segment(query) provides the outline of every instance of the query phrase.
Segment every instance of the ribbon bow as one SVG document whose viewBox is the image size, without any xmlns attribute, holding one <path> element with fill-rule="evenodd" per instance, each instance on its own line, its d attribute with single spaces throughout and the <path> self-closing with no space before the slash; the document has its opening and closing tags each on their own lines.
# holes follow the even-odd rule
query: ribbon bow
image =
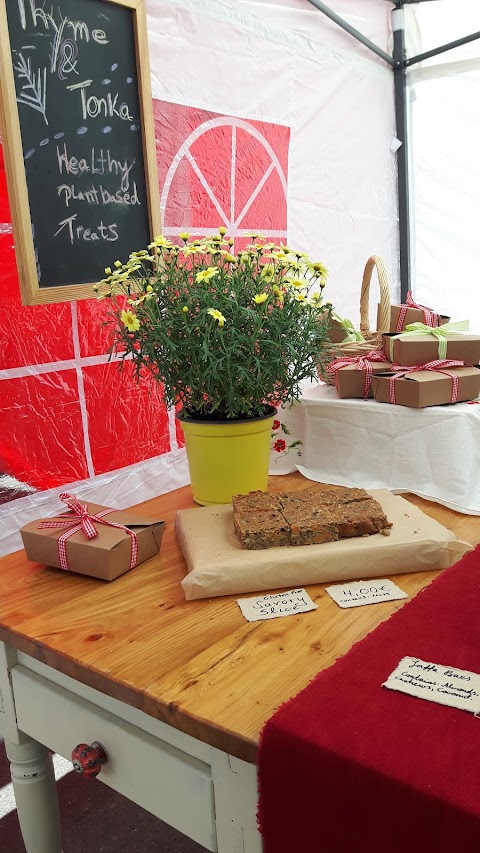
<svg viewBox="0 0 480 853">
<path fill-rule="evenodd" d="M 332 372 L 335 376 L 335 384 L 337 387 L 337 371 L 350 364 L 356 364 L 356 370 L 365 370 L 364 381 L 364 398 L 368 397 L 373 371 L 371 362 L 387 362 L 388 360 L 385 354 L 379 350 L 373 350 L 367 354 L 354 357 L 341 357 L 332 361 L 327 367 L 327 372 Z"/>
<path fill-rule="evenodd" d="M 469 327 L 469 320 L 461 320 L 463 321 L 450 322 L 438 327 L 430 327 L 423 323 L 417 322 L 407 325 L 405 331 L 401 332 L 402 337 L 412 335 L 433 335 L 438 341 L 438 359 L 445 360 L 447 353 L 447 337 L 460 331 L 468 331 Z M 396 336 L 392 336 L 390 339 L 389 349 L 390 353 L 390 360 L 393 361 L 394 343 Z"/>
<path fill-rule="evenodd" d="M 411 291 L 408 291 L 405 304 L 400 306 L 401 308 L 398 318 L 396 328 L 397 333 L 402 331 L 406 314 L 409 308 L 414 308 L 423 312 L 425 324 L 429 327 L 438 327 L 439 315 L 431 309 L 415 302 Z"/>
<path fill-rule="evenodd" d="M 389 380 L 389 403 L 396 404 L 395 381 L 410 372 L 431 371 L 440 372 L 449 376 L 452 380 L 452 386 L 450 403 L 457 403 L 458 396 L 459 378 L 457 374 L 448 372 L 447 368 L 468 366 L 465 362 L 456 360 L 446 360 L 438 359 L 422 365 L 407 366 L 393 365 L 391 369 L 395 371 L 395 375 L 391 376 Z"/>
<path fill-rule="evenodd" d="M 69 569 L 66 547 L 67 540 L 74 534 L 82 530 L 89 540 L 99 535 L 94 523 L 100 523 L 124 530 L 130 537 L 131 542 L 130 569 L 136 565 L 138 556 L 138 542 L 135 533 L 125 526 L 103 519 L 106 515 L 115 511 L 112 507 L 104 509 L 95 514 L 89 514 L 87 504 L 83 504 L 73 495 L 66 493 L 62 493 L 59 498 L 70 508 L 71 512 L 58 514 L 53 521 L 44 521 L 39 524 L 39 529 L 50 528 L 68 528 L 65 532 L 61 534 L 58 540 L 58 551 L 60 564 L 62 569 Z"/>
<path fill-rule="evenodd" d="M 364 342 L 365 340 L 361 332 L 356 330 L 353 324 L 350 320 L 339 317 L 338 315 L 333 313 L 331 317 L 339 323 L 339 324 L 346 333 L 346 336 L 342 343 L 355 342 Z"/>
</svg>

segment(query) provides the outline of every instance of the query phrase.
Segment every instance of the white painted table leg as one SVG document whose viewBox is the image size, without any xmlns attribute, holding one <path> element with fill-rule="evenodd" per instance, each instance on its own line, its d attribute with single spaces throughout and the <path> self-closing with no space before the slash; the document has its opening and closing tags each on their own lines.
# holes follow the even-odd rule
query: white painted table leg
<svg viewBox="0 0 480 853">
<path fill-rule="evenodd" d="M 245 762 L 217 750 L 212 749 L 212 771 L 214 786 L 218 853 L 262 853 L 263 847 L 262 839 L 257 826 L 256 814 L 257 810 L 257 766 Z"/>
<path fill-rule="evenodd" d="M 61 853 L 59 810 L 52 758 L 47 748 L 35 741 L 29 739 L 22 743 L 5 742 L 6 752 L 11 764 L 11 773 L 20 826 L 27 853 Z"/>
</svg>

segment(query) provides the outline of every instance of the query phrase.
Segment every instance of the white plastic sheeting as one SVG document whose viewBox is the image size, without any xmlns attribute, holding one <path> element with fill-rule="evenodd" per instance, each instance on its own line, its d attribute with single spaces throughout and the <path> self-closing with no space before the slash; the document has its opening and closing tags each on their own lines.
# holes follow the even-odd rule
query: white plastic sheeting
<svg viewBox="0 0 480 853">
<path fill-rule="evenodd" d="M 480 186 L 480 39 L 435 56 L 412 68 L 409 77 L 412 94 L 412 139 L 414 170 L 413 174 L 416 230 L 414 287 L 417 301 L 435 307 L 456 319 L 469 318 L 471 331 L 480 332 L 480 223 L 479 212 Z M 423 52 L 476 32 L 480 31 L 480 9 L 477 0 L 436 0 L 417 4 L 412 10 L 416 19 L 415 28 L 409 20 L 409 30 L 417 34 L 416 46 Z"/>
</svg>

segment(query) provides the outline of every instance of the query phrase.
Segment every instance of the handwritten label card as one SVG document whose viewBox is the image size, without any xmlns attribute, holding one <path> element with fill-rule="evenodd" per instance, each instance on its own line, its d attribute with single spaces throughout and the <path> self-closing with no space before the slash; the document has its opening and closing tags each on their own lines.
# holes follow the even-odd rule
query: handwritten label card
<svg viewBox="0 0 480 853">
<path fill-rule="evenodd" d="M 340 607 L 345 608 L 360 606 L 398 599 L 406 598 L 409 596 L 389 579 L 381 579 L 379 580 L 357 581 L 339 584 L 333 586 L 325 587 L 326 591 Z"/>
<path fill-rule="evenodd" d="M 480 711 L 480 674 L 447 666 L 424 661 L 413 657 L 404 657 L 382 686 L 433 702 L 469 711 L 477 715 Z"/>
<path fill-rule="evenodd" d="M 249 622 L 275 618 L 283 616 L 294 615 L 303 612 L 309 611 L 317 608 L 317 606 L 306 592 L 305 589 L 295 589 L 286 592 L 271 594 L 259 597 L 253 597 L 238 599 L 237 602 L 245 618 Z"/>
</svg>

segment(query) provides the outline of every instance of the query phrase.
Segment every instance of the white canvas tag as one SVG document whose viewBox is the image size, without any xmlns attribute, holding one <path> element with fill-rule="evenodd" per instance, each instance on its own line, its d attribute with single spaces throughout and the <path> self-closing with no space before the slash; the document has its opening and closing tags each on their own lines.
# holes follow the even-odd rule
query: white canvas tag
<svg viewBox="0 0 480 853">
<path fill-rule="evenodd" d="M 480 711 L 480 674 L 447 666 L 424 661 L 413 657 L 404 657 L 382 686 L 433 702 L 469 711 L 477 715 Z"/>
<path fill-rule="evenodd" d="M 306 592 L 305 589 L 295 589 L 286 592 L 271 594 L 258 597 L 253 597 L 238 599 L 237 602 L 245 618 L 250 622 L 297 614 L 303 612 L 309 611 L 317 608 L 317 606 Z"/>
<path fill-rule="evenodd" d="M 386 579 L 375 580 L 359 581 L 337 584 L 324 588 L 330 596 L 340 607 L 345 608 L 353 607 L 383 602 L 385 601 L 406 598 L 409 596 L 390 580 Z"/>
</svg>

